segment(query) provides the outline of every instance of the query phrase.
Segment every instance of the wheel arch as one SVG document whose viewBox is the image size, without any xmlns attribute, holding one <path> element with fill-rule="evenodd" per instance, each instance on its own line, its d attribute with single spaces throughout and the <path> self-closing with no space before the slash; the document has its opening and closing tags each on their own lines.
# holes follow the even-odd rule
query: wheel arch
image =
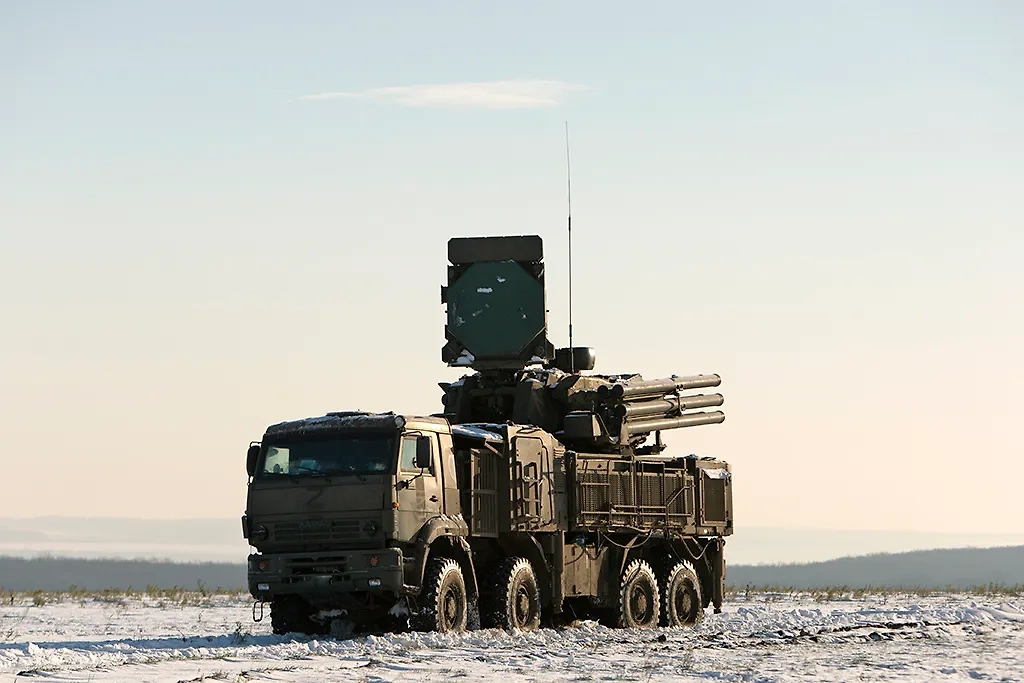
<svg viewBox="0 0 1024 683">
<path fill-rule="evenodd" d="M 451 517 L 447 519 L 434 518 L 425 523 L 416 537 L 417 561 L 415 573 L 416 585 L 422 590 L 425 572 L 430 557 L 443 557 L 455 560 L 459 565 L 462 571 L 468 598 L 473 601 L 479 597 L 479 588 L 470 546 L 466 539 L 468 528 L 465 524 L 453 524 Z"/>
</svg>

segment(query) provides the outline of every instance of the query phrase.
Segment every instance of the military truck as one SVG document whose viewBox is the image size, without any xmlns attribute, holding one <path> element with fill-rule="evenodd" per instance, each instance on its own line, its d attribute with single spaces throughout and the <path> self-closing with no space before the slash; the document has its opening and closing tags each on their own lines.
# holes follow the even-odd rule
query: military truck
<svg viewBox="0 0 1024 683">
<path fill-rule="evenodd" d="M 692 390 L 720 386 L 718 374 L 645 380 L 641 375 L 594 375 L 595 353 L 588 347 L 555 349 L 547 337 L 543 244 L 539 236 L 455 238 L 448 243 L 449 273 L 441 298 L 448 307 L 442 361 L 473 371 L 454 382 L 441 382 L 443 411 L 429 415 L 343 411 L 271 425 L 247 451 L 248 493 L 242 531 L 255 550 L 248 558 L 248 583 L 257 608 L 269 602 L 274 633 L 328 634 L 336 622 L 361 630 L 459 631 L 477 627 L 527 630 L 589 617 L 620 628 L 696 625 L 709 605 L 721 611 L 725 570 L 724 543 L 733 530 L 731 466 L 717 458 L 667 455 L 661 431 L 723 422 L 722 411 L 691 411 L 723 405 L 722 394 L 683 394 Z"/>
</svg>

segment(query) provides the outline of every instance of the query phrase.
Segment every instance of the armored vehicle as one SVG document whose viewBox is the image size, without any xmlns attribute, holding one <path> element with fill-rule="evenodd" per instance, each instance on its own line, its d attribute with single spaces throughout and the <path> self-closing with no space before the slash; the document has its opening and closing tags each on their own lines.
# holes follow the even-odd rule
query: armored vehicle
<svg viewBox="0 0 1024 683">
<path fill-rule="evenodd" d="M 722 395 L 683 393 L 720 385 L 717 374 L 645 379 L 639 375 L 597 375 L 594 350 L 584 347 L 555 349 L 547 337 L 543 244 L 537 236 L 450 239 L 448 281 L 440 297 L 448 307 L 442 361 L 471 371 L 457 381 L 441 383 L 443 411 L 430 415 L 344 411 L 271 425 L 247 453 L 248 495 L 242 530 L 255 550 L 248 558 L 248 588 L 260 607 L 269 601 L 274 632 L 329 633 L 335 620 L 365 631 L 405 629 L 455 631 L 478 627 L 529 629 L 590 617 L 618 627 L 684 626 L 698 623 L 709 604 L 720 612 L 725 572 L 724 543 L 733 530 L 730 465 L 715 458 L 667 455 L 661 431 L 723 422 L 723 412 L 694 410 L 722 406 Z"/>
</svg>

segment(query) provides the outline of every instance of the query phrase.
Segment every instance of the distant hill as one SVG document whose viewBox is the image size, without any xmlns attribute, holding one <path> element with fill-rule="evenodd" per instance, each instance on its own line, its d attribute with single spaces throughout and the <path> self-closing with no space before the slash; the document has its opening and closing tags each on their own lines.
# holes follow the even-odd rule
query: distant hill
<svg viewBox="0 0 1024 683">
<path fill-rule="evenodd" d="M 867 587 L 914 588 L 979 587 L 994 584 L 1002 586 L 1024 586 L 1024 546 L 980 549 L 976 548 L 945 549 L 859 556 L 806 564 L 766 565 L 729 565 L 726 586 L 736 589 L 773 586 L 806 589 L 846 586 L 852 588 Z M 89 590 L 134 588 L 140 591 L 150 585 L 165 588 L 196 588 L 200 583 L 208 588 L 243 589 L 247 586 L 245 563 L 184 563 L 115 559 L 90 559 L 55 557 L 22 558 L 0 556 L 0 589 L 20 591 L 42 590 L 59 591 L 75 586 Z"/>
<path fill-rule="evenodd" d="M 803 564 L 789 564 L 746 566 L 727 566 L 726 581 L 728 587 L 739 588 L 746 586 L 779 586 L 811 589 L 837 586 L 911 588 L 977 587 L 992 584 L 1004 586 L 1024 586 L 1024 546 L 991 548 L 967 548 L 922 550 L 896 554 L 882 553 Z"/>
</svg>

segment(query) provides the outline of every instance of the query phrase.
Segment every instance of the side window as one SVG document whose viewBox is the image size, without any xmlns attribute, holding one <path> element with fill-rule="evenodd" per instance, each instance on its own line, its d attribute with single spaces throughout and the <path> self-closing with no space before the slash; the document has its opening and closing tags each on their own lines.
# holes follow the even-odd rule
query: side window
<svg viewBox="0 0 1024 683">
<path fill-rule="evenodd" d="M 420 473 L 419 469 L 415 467 L 415 460 L 417 436 L 406 436 L 402 438 L 401 461 L 401 471 Z M 434 472 L 433 463 L 437 453 L 436 438 L 431 438 L 431 445 L 432 456 L 431 461 L 431 467 L 422 473 L 426 476 L 433 476 Z"/>
<path fill-rule="evenodd" d="M 264 473 L 275 474 L 283 474 L 288 473 L 289 467 L 289 449 L 285 448 L 270 446 L 267 450 L 263 469 Z"/>
</svg>

